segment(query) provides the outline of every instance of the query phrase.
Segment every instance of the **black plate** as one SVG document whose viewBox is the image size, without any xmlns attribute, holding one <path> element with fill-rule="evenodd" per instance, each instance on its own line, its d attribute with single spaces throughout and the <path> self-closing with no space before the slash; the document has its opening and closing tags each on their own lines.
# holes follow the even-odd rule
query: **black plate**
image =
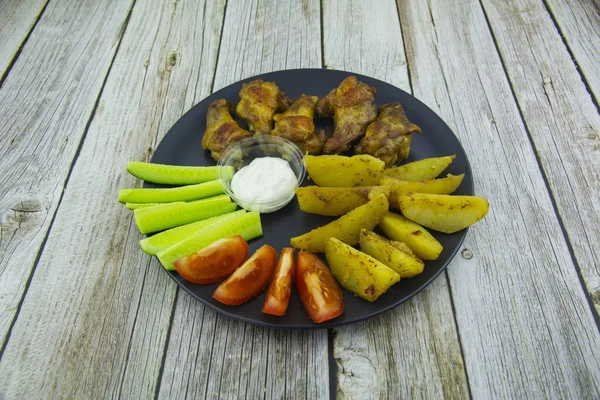
<svg viewBox="0 0 600 400">
<path fill-rule="evenodd" d="M 445 173 L 459 174 L 465 172 L 465 177 L 456 194 L 473 195 L 473 185 L 470 167 L 462 146 L 448 126 L 433 111 L 409 94 L 387 83 L 368 77 L 341 71 L 318 69 L 300 69 L 273 72 L 246 79 L 219 90 L 193 107 L 171 128 L 157 148 L 151 162 L 178 165 L 215 165 L 208 152 L 202 150 L 200 142 L 205 128 L 207 106 L 216 99 L 225 98 L 234 106 L 239 100 L 238 94 L 242 83 L 258 78 L 275 83 L 294 100 L 302 94 L 324 96 L 347 76 L 352 75 L 376 89 L 376 105 L 399 100 L 409 119 L 422 128 L 423 134 L 413 136 L 409 161 L 430 157 L 456 154 L 456 158 Z M 294 287 L 287 315 L 279 317 L 264 314 L 260 311 L 267 291 L 241 306 L 226 306 L 211 298 L 217 284 L 197 285 L 184 280 L 175 272 L 168 272 L 177 284 L 197 300 L 221 313 L 243 321 L 271 327 L 288 328 L 324 328 L 352 323 L 371 317 L 393 308 L 411 298 L 433 281 L 446 267 L 459 248 L 466 234 L 466 230 L 450 235 L 432 232 L 445 248 L 437 260 L 426 262 L 424 272 L 414 278 L 402 280 L 393 286 L 375 302 L 371 303 L 344 291 L 345 311 L 341 316 L 322 324 L 314 324 L 304 311 Z M 280 251 L 283 247 L 290 246 L 289 239 L 329 222 L 335 218 L 302 213 L 295 198 L 282 210 L 261 216 L 264 236 L 250 242 L 250 254 L 265 243 Z M 332 126 L 332 119 L 316 120 L 317 127 Z M 303 185 L 311 184 L 307 176 Z"/>
</svg>

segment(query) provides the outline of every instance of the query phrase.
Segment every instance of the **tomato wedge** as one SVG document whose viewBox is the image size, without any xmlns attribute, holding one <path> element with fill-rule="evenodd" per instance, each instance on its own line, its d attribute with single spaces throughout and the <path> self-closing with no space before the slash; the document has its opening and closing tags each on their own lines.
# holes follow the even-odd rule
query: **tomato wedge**
<svg viewBox="0 0 600 400">
<path fill-rule="evenodd" d="M 267 286 L 275 268 L 277 260 L 277 253 L 271 246 L 263 245 L 240 267 L 233 272 L 226 280 L 219 285 L 213 294 L 213 298 L 226 305 L 239 305 L 249 300 L 253 297 L 257 295 Z"/>
<path fill-rule="evenodd" d="M 293 248 L 286 247 L 281 251 L 273 279 L 270 284 L 262 310 L 263 313 L 278 316 L 282 316 L 286 313 L 289 303 L 292 286 L 292 279 L 294 271 L 294 252 Z"/>
<path fill-rule="evenodd" d="M 300 298 L 303 305 L 310 318 L 316 323 L 320 323 L 335 318 L 342 314 L 344 309 L 342 294 L 339 285 L 327 266 L 322 260 L 312 253 L 305 251 L 300 251 L 297 256 L 296 283 Z"/>
<path fill-rule="evenodd" d="M 217 282 L 223 280 L 239 267 L 248 256 L 248 245 L 242 236 L 236 235 L 215 241 L 197 252 L 174 261 L 174 265 L 179 274 L 185 279 L 192 282 L 200 284 L 205 284 Z"/>
</svg>

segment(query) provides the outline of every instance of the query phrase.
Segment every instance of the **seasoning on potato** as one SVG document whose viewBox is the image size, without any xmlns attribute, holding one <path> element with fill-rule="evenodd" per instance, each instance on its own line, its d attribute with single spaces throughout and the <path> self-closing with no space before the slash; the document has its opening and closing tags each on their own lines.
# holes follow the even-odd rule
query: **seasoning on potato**
<svg viewBox="0 0 600 400">
<path fill-rule="evenodd" d="M 369 155 L 355 155 L 350 157 L 337 155 L 325 155 L 315 156 L 305 155 L 305 162 L 306 170 L 310 177 L 318 186 L 331 187 L 347 187 L 370 186 L 378 185 L 382 175 L 385 165 L 384 161 Z"/>
<path fill-rule="evenodd" d="M 435 178 L 443 172 L 451 163 L 456 158 L 456 154 L 451 156 L 428 158 L 409 163 L 396 167 L 389 168 L 383 171 L 383 175 L 389 176 L 406 181 L 427 181 Z"/>
<path fill-rule="evenodd" d="M 488 213 L 489 205 L 488 201 L 484 198 L 477 196 L 456 196 L 433 194 L 413 193 L 403 194 L 398 196 L 398 205 L 403 214 L 408 218 L 424 226 L 434 230 L 450 234 L 461 230 L 479 221 Z"/>
<path fill-rule="evenodd" d="M 434 260 L 438 258 L 443 249 L 442 245 L 425 229 L 420 225 L 410 220 L 403 216 L 394 213 L 388 212 L 382 219 L 379 225 L 389 239 L 406 243 L 420 259 L 427 260 Z"/>
<path fill-rule="evenodd" d="M 388 288 L 400 280 L 400 275 L 390 268 L 368 255 L 334 238 L 327 238 L 325 241 L 325 250 L 326 258 L 332 273 L 341 285 L 347 290 L 368 301 L 374 301 L 389 289 Z"/>
<path fill-rule="evenodd" d="M 390 196 L 390 188 L 386 186 L 346 187 L 329 187 L 308 186 L 295 188 L 296 194 L 300 209 L 305 212 L 310 213 L 327 216 L 341 216 L 358 207 L 364 204 L 381 193 L 388 197 Z"/>
<path fill-rule="evenodd" d="M 361 251 L 367 254 L 381 262 L 398 273 L 401 279 L 413 277 L 423 272 L 424 268 L 424 262 L 410 253 L 405 252 L 407 246 L 401 242 L 391 241 L 371 231 L 361 230 L 359 242 Z"/>
<path fill-rule="evenodd" d="M 334 221 L 330 223 L 312 230 L 309 232 L 291 239 L 290 242 L 293 247 L 312 252 L 324 252 L 325 248 L 324 240 L 329 237 L 334 237 L 346 243 L 353 245 L 358 244 L 361 229 L 365 229 L 372 230 L 381 220 L 387 212 L 389 206 L 388 201 L 384 194 L 379 194 L 366 204 L 358 207 Z"/>
<path fill-rule="evenodd" d="M 444 178 L 428 180 L 429 181 L 407 181 L 387 176 L 382 176 L 380 183 L 380 186 L 385 186 L 390 188 L 390 207 L 397 209 L 399 209 L 398 200 L 398 195 L 411 192 L 418 193 L 451 194 L 460 186 L 460 185 L 464 177 L 464 173 L 459 175 L 454 175 L 448 174 L 448 176 Z"/>
</svg>

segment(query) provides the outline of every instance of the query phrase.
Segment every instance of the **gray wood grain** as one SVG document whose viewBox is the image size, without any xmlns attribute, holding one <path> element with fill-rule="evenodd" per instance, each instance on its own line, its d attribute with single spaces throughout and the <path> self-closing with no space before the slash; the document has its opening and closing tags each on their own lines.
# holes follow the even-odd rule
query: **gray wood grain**
<svg viewBox="0 0 600 400">
<path fill-rule="evenodd" d="M 159 264 L 141 251 L 138 244 L 141 237 L 132 221 L 132 214 L 116 201 L 117 189 L 141 185 L 140 181 L 127 174 L 125 167 L 127 160 L 146 160 L 157 141 L 191 105 L 195 96 L 206 96 L 214 72 L 223 13 L 223 3 L 187 1 L 165 2 L 159 8 L 154 1 L 137 0 L 93 119 L 68 183 L 63 199 L 18 318 L 0 363 L 0 387 L 5 398 L 151 398 L 155 395 L 177 289 Z M 102 41 L 104 33 L 119 20 L 114 16 L 103 22 L 101 31 L 86 33 L 86 42 Z M 73 135 L 73 131 L 62 126 L 55 135 Z M 69 107 L 75 112 L 79 108 L 74 98 Z M 107 8 L 116 9 L 111 1 Z M 122 8 L 123 19 L 128 8 Z M 98 9 L 95 19 L 102 15 Z"/>
<path fill-rule="evenodd" d="M 165 360 L 164 371 L 160 387 L 159 398 L 267 398 L 329 398 L 327 335 L 326 330 L 308 331 L 284 331 L 262 328 L 219 315 L 192 299 L 187 293 L 180 291 L 175 309 L 172 329 Z M 215 90 L 252 75 L 283 69 L 320 66 L 320 53 L 319 4 L 315 1 L 298 2 L 290 1 L 267 2 L 263 1 L 228 2 L 214 85 Z"/>
<path fill-rule="evenodd" d="M 536 148 L 565 227 L 582 275 L 597 311 L 600 312 L 600 248 L 596 245 L 600 239 L 600 115 L 554 25 L 544 7 L 536 1 L 520 0 L 513 3 L 487 1 L 483 3 L 526 123 Z M 600 58 L 598 51 L 594 56 L 598 62 Z M 521 9 L 528 9 L 529 13 L 520 13 Z M 600 36 L 598 36 L 598 48 L 600 52 Z"/>
<path fill-rule="evenodd" d="M 532 147 L 479 2 L 469 1 L 458 3 L 433 0 L 428 3 L 413 1 L 398 1 L 414 92 L 444 118 L 459 137 L 470 160 L 474 176 L 476 193 L 487 197 L 491 202 L 490 214 L 471 230 L 464 244 L 473 256 L 469 259 L 457 258 L 448 271 L 471 391 L 474 398 L 510 397 L 523 398 L 597 398 L 600 390 L 600 336 L 555 213 Z M 525 61 L 513 67 L 526 68 L 531 62 Z M 543 115 L 529 117 L 544 119 Z"/>
<path fill-rule="evenodd" d="M 10 64 L 13 60 L 22 44 L 33 27 L 48 0 L 32 0 L 28 1 L 18 0 L 4 0 L 0 2 L 0 43 L 3 43 L 0 47 L 0 78 L 2 78 Z"/>
<path fill-rule="evenodd" d="M 326 68 L 336 69 L 359 73 L 378 78 L 394 85 L 406 91 L 410 91 L 408 72 L 400 27 L 395 2 L 387 0 L 378 2 L 376 6 L 368 2 L 357 0 L 353 0 L 349 2 L 336 0 L 332 1 L 326 0 L 323 4 L 324 55 Z"/>
<path fill-rule="evenodd" d="M 441 398 L 468 398 L 468 389 L 445 274 L 426 290 L 410 301 L 389 312 L 361 324 L 335 329 L 334 340 L 334 355 L 337 366 L 337 396 L 341 398 Z M 351 7 L 340 1 L 328 1 L 323 4 L 324 16 L 325 62 L 328 67 L 353 71 L 386 81 L 410 92 L 405 54 L 396 5 L 393 1 L 379 2 L 377 8 L 366 2 L 353 2 Z"/>
<path fill-rule="evenodd" d="M 600 103 L 600 65 L 599 61 L 600 47 L 600 3 L 596 0 L 566 1 L 556 0 L 545 0 L 546 3 L 561 31 L 561 34 L 571 50 L 580 69 L 588 84 L 596 100 L 596 103 Z"/>
<path fill-rule="evenodd" d="M 45 13 L 0 90 L 0 102 L 2 109 L 0 116 L 0 229 L 0 343 L 4 343 L 29 277 L 61 197 L 66 179 L 118 43 L 122 26 L 126 19 L 129 4 L 124 2 L 116 6 L 107 2 L 58 0 L 47 7 Z"/>
</svg>

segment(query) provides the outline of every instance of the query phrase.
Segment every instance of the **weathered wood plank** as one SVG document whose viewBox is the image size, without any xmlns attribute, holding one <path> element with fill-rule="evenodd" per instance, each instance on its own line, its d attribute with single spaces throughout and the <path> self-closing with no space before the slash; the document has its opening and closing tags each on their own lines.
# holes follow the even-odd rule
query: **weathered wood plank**
<svg viewBox="0 0 600 400">
<path fill-rule="evenodd" d="M 324 55 L 326 68 L 343 70 L 360 73 L 377 78 L 392 84 L 406 91 L 410 91 L 408 71 L 396 6 L 393 1 L 378 2 L 377 6 L 361 0 L 342 1 L 336 0 L 332 1 L 324 0 L 323 7 Z"/>
<path fill-rule="evenodd" d="M 329 398 L 329 385 L 327 347 L 327 334 L 325 330 L 304 332 L 267 329 L 247 324 L 222 316 L 194 301 L 184 292 L 180 292 L 175 311 L 172 330 L 165 361 L 165 365 L 159 398 L 274 398 Z M 228 2 L 214 87 L 218 89 L 241 79 L 260 73 L 283 69 L 320 66 L 320 15 L 318 1 L 276 1 Z"/>
<path fill-rule="evenodd" d="M 0 3 L 0 43 L 3 43 L 0 47 L 0 81 L 13 60 L 22 44 L 33 27 L 48 0 L 33 0 L 29 1 L 15 0 L 5 0 Z"/>
<path fill-rule="evenodd" d="M 0 233 L 0 342 L 4 343 L 41 245 L 45 237 L 62 194 L 64 183 L 115 51 L 130 4 L 123 2 L 117 5 L 108 2 L 59 0 L 49 5 L 8 77 L 0 90 L 0 103 L 2 107 L 0 114 Z"/>
<path fill-rule="evenodd" d="M 596 103 L 600 103 L 600 65 L 599 61 L 600 47 L 600 3 L 596 0 L 574 1 L 548 0 L 544 0 L 554 17 L 560 29 L 562 34 L 573 54 L 596 100 Z"/>
<path fill-rule="evenodd" d="M 334 339 L 334 355 L 336 360 L 338 384 L 337 395 L 342 398 L 370 398 L 374 397 L 403 398 L 464 398 L 469 396 L 459 343 L 452 311 L 446 277 L 442 276 L 434 284 L 411 301 L 381 316 L 357 325 L 336 329 Z M 340 1 L 328 1 L 323 4 L 324 16 L 325 62 L 328 67 L 354 71 L 381 79 L 410 92 L 401 31 L 396 6 L 393 1 L 379 2 L 377 8 L 366 2 L 353 2 L 351 7 Z"/>
<path fill-rule="evenodd" d="M 596 312 L 600 313 L 600 249 L 597 245 L 600 241 L 600 116 L 570 56 L 543 5 L 537 1 L 521 0 L 509 3 L 488 1 L 483 3 L 516 96 L 546 175 L 588 291 L 592 297 Z M 599 51 L 594 54 L 596 61 L 600 60 L 600 36 L 596 36 Z M 600 16 L 597 21 L 600 29 Z"/>
<path fill-rule="evenodd" d="M 488 198 L 491 204 L 490 214 L 470 232 L 465 245 L 474 256 L 470 259 L 457 258 L 448 271 L 471 391 L 474 398 L 508 397 L 525 398 L 597 398 L 600 390 L 600 336 L 570 255 L 525 128 L 479 2 L 475 1 L 456 2 L 407 0 L 398 2 L 405 39 L 414 92 L 442 116 L 458 135 L 470 159 L 477 193 Z M 514 68 L 528 68 L 529 61 L 520 60 Z"/>
<path fill-rule="evenodd" d="M 0 384 L 5 398 L 152 398 L 155 393 L 177 289 L 157 262 L 140 251 L 138 243 L 140 236 L 132 221 L 132 214 L 115 200 L 118 188 L 140 185 L 138 180 L 127 174 L 125 167 L 127 161 L 147 158 L 152 146 L 191 105 L 195 97 L 207 95 L 216 65 L 217 51 L 223 15 L 224 2 L 194 1 L 163 2 L 159 8 L 153 0 L 137 0 L 78 159 L 74 166 L 60 207 L 10 339 L 0 362 Z M 102 36 L 89 31 L 85 37 L 90 42 L 101 40 Z M 110 20 L 101 24 L 101 31 L 110 31 Z M 77 110 L 77 102 L 70 102 L 70 108 Z"/>
</svg>

